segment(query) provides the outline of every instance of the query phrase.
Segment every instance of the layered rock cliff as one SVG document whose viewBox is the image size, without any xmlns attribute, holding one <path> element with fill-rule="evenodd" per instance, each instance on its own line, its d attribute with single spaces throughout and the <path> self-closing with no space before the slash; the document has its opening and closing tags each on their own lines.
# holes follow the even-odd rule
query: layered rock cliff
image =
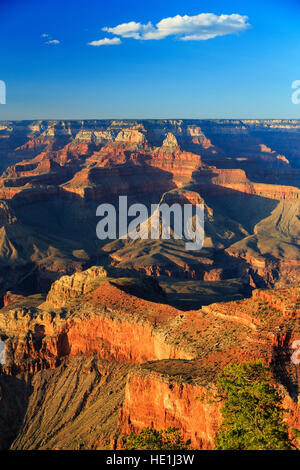
<svg viewBox="0 0 300 470">
<path fill-rule="evenodd" d="M 6 437 L 1 443 L 2 448 L 65 448 L 102 448 L 111 442 L 114 447 L 122 446 L 123 435 L 146 426 L 161 428 L 177 426 L 196 449 L 212 449 L 214 437 L 220 423 L 220 403 L 214 400 L 216 376 L 225 365 L 231 362 L 260 358 L 270 365 L 274 380 L 284 396 L 284 402 L 289 412 L 287 418 L 290 426 L 299 426 L 298 391 L 299 381 L 298 366 L 291 361 L 293 342 L 300 336 L 299 287 L 270 291 L 254 291 L 252 298 L 240 301 L 214 304 L 196 311 L 183 312 L 167 305 L 144 300 L 126 292 L 129 279 L 107 278 L 107 273 L 99 266 L 56 281 L 45 300 L 37 296 L 25 298 L 15 297 L 10 304 L 0 310 L 0 335 L 6 346 L 6 364 L 1 367 L 0 382 L 2 393 L 0 417 L 11 413 L 14 393 L 21 393 L 22 399 L 11 415 L 13 420 L 0 421 Z"/>
</svg>

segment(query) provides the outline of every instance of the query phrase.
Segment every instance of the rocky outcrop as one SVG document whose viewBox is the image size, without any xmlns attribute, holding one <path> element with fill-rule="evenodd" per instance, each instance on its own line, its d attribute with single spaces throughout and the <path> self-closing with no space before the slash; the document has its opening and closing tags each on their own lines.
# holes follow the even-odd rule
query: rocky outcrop
<svg viewBox="0 0 300 470">
<path fill-rule="evenodd" d="M 8 203 L 4 201 L 0 201 L 0 226 L 8 225 L 12 224 L 16 222 L 16 217 L 13 210 L 8 204 Z"/>
<path fill-rule="evenodd" d="M 144 133 L 140 132 L 140 130 L 134 129 L 127 129 L 119 132 L 115 140 L 115 142 L 123 142 L 134 145 L 138 148 L 139 146 L 143 146 L 147 142 Z"/>
<path fill-rule="evenodd" d="M 191 181 L 193 173 L 202 166 L 202 161 L 200 156 L 190 152 L 182 151 L 179 146 L 176 138 L 172 133 L 168 133 L 161 147 L 155 149 L 152 155 L 150 164 L 163 170 L 172 173 L 174 181 L 179 188 L 184 186 L 189 181 Z"/>
<path fill-rule="evenodd" d="M 14 292 L 8 291 L 7 291 L 4 296 L 3 299 L 3 307 L 6 307 L 19 301 L 24 300 L 25 300 L 25 297 L 21 295 L 13 293 Z"/>
<path fill-rule="evenodd" d="M 179 150 L 179 146 L 176 137 L 170 132 L 169 132 L 163 142 L 162 147 L 164 149 L 171 150 L 169 151 Z"/>
<path fill-rule="evenodd" d="M 240 194 L 240 198 L 244 195 L 257 196 L 263 198 L 279 200 L 299 200 L 300 195 L 300 191 L 297 187 L 281 185 L 258 183 L 253 182 L 248 179 L 244 170 L 238 169 L 219 169 L 215 167 L 206 167 L 194 173 L 193 176 L 195 184 L 201 195 L 215 195 L 220 196 L 228 194 L 230 190 L 235 195 Z"/>
<path fill-rule="evenodd" d="M 163 325 L 158 326 L 158 322 L 180 321 L 180 311 L 167 305 L 157 304 L 132 296 L 111 283 L 105 280 L 106 273 L 102 268 L 94 267 L 85 272 L 63 277 L 54 283 L 45 302 L 35 306 L 22 307 L 19 302 L 17 307 L 8 305 L 0 311 L 0 333 L 6 337 L 7 362 L 5 366 L 6 373 L 14 373 L 18 371 L 33 371 L 55 367 L 62 357 L 83 354 L 89 356 L 95 354 L 104 359 L 134 363 L 141 363 L 149 360 L 178 358 L 191 359 L 196 355 L 188 347 L 180 346 L 171 337 L 167 338 L 168 327 Z M 52 306 L 65 306 L 53 313 Z M 74 316 L 73 307 L 76 312 Z"/>
<path fill-rule="evenodd" d="M 163 429 L 170 427 L 179 428 L 184 439 L 190 441 L 192 449 L 209 450 L 214 449 L 214 438 L 222 420 L 220 412 L 221 404 L 212 401 L 213 393 L 207 387 L 191 384 L 147 370 L 147 368 L 143 368 L 128 375 L 126 386 L 124 403 L 121 410 L 119 421 L 119 431 L 124 434 L 140 431 L 144 427 Z"/>
<path fill-rule="evenodd" d="M 295 286 L 297 287 L 292 287 L 283 289 L 269 290 L 253 290 L 252 298 L 256 300 L 265 302 L 281 312 L 284 316 L 294 318 L 300 318 L 300 286 Z"/>
<path fill-rule="evenodd" d="M 287 417 L 290 426 L 299 424 L 297 366 L 291 362 L 292 346 L 295 339 L 299 339 L 299 287 L 270 291 L 254 291 L 252 298 L 239 301 L 213 304 L 196 311 L 183 312 L 167 305 L 141 299 L 125 291 L 126 280 L 115 278 L 109 280 L 101 267 L 95 267 L 55 282 L 44 304 L 36 296 L 20 299 L 0 310 L 0 335 L 6 346 L 6 364 L 1 367 L 0 380 L 7 385 L 9 378 L 20 377 L 25 372 L 30 374 L 24 406 L 17 412 L 27 416 L 19 432 L 12 426 L 9 430 L 9 439 L 0 445 L 21 448 L 41 447 L 76 448 L 76 444 L 64 439 L 54 419 L 59 404 L 68 402 L 69 392 L 78 402 L 78 413 L 72 412 L 67 420 L 61 415 L 62 427 L 66 430 L 70 421 L 77 427 L 83 448 L 98 447 L 111 435 L 115 446 L 119 447 L 122 440 L 117 437 L 147 426 L 164 429 L 169 426 L 180 427 L 185 439 L 191 440 L 192 447 L 198 449 L 212 449 L 215 434 L 221 421 L 220 412 L 221 403 L 215 401 L 216 377 L 227 363 L 260 358 L 271 366 L 275 382 L 282 391 L 289 410 Z M 114 416 L 114 425 L 107 431 L 92 429 L 93 438 L 86 440 L 81 433 L 90 417 L 86 403 L 92 403 L 94 396 L 103 397 L 99 384 L 104 386 L 115 381 L 120 382 L 117 408 L 108 412 Z M 39 438 L 35 433 L 35 425 L 28 427 L 27 423 L 44 422 L 43 413 L 52 423 L 39 429 Z M 109 374 L 98 367 L 99 360 L 110 361 Z M 44 399 L 38 407 L 34 404 L 42 392 Z M 77 386 L 80 382 L 86 391 L 83 397 Z M 69 385 L 66 389 L 63 383 L 68 375 Z M 84 369 L 92 380 L 86 382 Z M 127 367 L 120 366 L 120 362 L 132 365 Z M 130 373 L 125 384 L 125 377 L 130 368 Z M 115 410 L 119 413 L 118 425 Z M 82 420 L 77 421 L 77 416 L 82 416 Z M 7 400 L 3 406 L 10 406 Z"/>
<path fill-rule="evenodd" d="M 107 271 L 102 267 L 95 266 L 85 271 L 76 273 L 71 276 L 63 276 L 57 281 L 53 283 L 47 296 L 46 301 L 54 308 L 63 306 L 73 298 L 79 297 L 94 289 L 97 284 L 107 277 Z"/>
</svg>

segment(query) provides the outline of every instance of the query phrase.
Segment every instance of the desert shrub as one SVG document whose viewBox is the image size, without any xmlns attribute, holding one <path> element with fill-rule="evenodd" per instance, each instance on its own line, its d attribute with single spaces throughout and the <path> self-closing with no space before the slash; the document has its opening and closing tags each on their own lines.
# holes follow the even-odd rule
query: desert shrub
<svg viewBox="0 0 300 470">
<path fill-rule="evenodd" d="M 185 442 L 183 438 L 179 429 L 170 427 L 165 430 L 158 430 L 147 427 L 136 433 L 130 433 L 127 439 L 126 444 L 126 449 L 129 450 L 185 450 L 189 448 L 189 442 Z"/>
<path fill-rule="evenodd" d="M 288 450 L 294 447 L 289 437 L 287 426 L 283 419 L 282 398 L 280 394 L 271 383 L 270 371 L 261 360 L 236 364 L 229 364 L 218 377 L 218 393 L 224 402 L 222 410 L 223 422 L 220 427 L 215 442 L 215 449 L 220 450 Z"/>
</svg>

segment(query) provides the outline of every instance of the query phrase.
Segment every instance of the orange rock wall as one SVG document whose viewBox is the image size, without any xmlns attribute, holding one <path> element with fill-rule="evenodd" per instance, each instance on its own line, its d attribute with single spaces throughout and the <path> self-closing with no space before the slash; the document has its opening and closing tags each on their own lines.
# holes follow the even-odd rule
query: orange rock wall
<svg viewBox="0 0 300 470">
<path fill-rule="evenodd" d="M 107 360 L 123 361 L 131 363 L 140 363 L 153 360 L 170 359 L 193 359 L 193 355 L 187 353 L 179 348 L 164 342 L 164 339 L 154 332 L 150 325 L 127 321 L 123 319 L 114 319 L 103 316 L 96 316 L 87 320 L 74 319 L 69 321 L 65 328 L 66 334 L 66 340 L 70 346 L 70 350 L 69 355 L 73 355 L 84 354 L 89 355 L 95 353 L 100 357 Z"/>
<path fill-rule="evenodd" d="M 146 376 L 131 374 L 128 378 L 124 404 L 120 415 L 119 428 L 121 432 L 127 434 L 132 431 L 138 431 L 146 426 L 153 427 L 157 429 L 165 429 L 170 426 L 179 427 L 185 440 L 191 440 L 191 447 L 197 449 L 205 449 L 209 450 L 213 448 L 213 442 L 215 434 L 221 421 L 220 408 L 220 404 L 208 404 L 208 393 L 205 388 L 184 383 L 178 383 L 164 382 L 158 377 L 147 375 Z"/>
</svg>

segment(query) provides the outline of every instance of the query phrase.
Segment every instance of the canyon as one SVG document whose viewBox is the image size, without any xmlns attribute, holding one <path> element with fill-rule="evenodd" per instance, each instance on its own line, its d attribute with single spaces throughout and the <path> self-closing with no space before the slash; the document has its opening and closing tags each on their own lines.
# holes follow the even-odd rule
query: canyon
<svg viewBox="0 0 300 470">
<path fill-rule="evenodd" d="M 273 382 L 283 395 L 289 429 L 300 428 L 299 397 L 299 367 L 291 361 L 294 340 L 300 340 L 300 122 L 296 120 L 114 120 L 40 121 L 1 121 L 0 127 L 0 339 L 5 343 L 6 361 L 0 367 L 0 449 L 121 449 L 129 432 L 138 431 L 146 426 L 162 429 L 177 426 L 195 449 L 213 449 L 214 437 L 221 422 L 220 403 L 215 400 L 217 374 L 230 362 L 261 358 L 271 369 Z M 205 235 L 203 249 L 194 251 L 185 250 L 185 240 L 135 239 L 99 240 L 96 236 L 96 208 L 103 203 L 113 204 L 117 209 L 120 195 L 128 196 L 128 204 L 143 203 L 147 208 L 159 202 L 205 204 Z"/>
<path fill-rule="evenodd" d="M 1 226 L 0 249 L 0 270 L 7 275 L 0 296 L 8 290 L 22 288 L 23 278 L 35 269 L 34 277 L 35 291 L 45 290 L 58 276 L 87 268 L 96 262 L 122 269 L 161 276 L 192 280 L 222 282 L 240 278 L 240 295 L 254 287 L 273 287 L 295 282 L 299 268 L 299 161 L 297 152 L 299 124 L 296 120 L 268 121 L 199 121 L 195 120 L 131 121 L 102 120 L 98 121 L 36 121 L 2 122 L 0 128 L 0 165 L 3 172 L 0 178 L 0 197 L 5 205 L 0 211 L 8 221 Z M 130 203 L 140 202 L 147 205 L 159 202 L 164 194 L 182 189 L 198 194 L 207 205 L 205 250 L 193 256 L 184 252 L 179 244 L 120 243 L 101 243 L 95 238 L 96 206 L 103 202 L 115 204 L 119 195 L 127 195 Z M 272 228 L 272 243 L 265 247 L 263 226 L 271 219 L 275 222 Z M 284 218 L 287 224 L 277 226 L 276 217 Z M 19 265 L 18 274 L 14 271 L 15 259 Z M 294 224 L 287 223 L 291 216 Z M 293 226 L 292 233 L 286 228 Z"/>
<path fill-rule="evenodd" d="M 147 426 L 163 429 L 171 425 L 180 428 L 185 439 L 189 439 L 194 449 L 212 449 L 214 437 L 221 421 L 220 402 L 216 400 L 216 377 L 227 363 L 260 358 L 270 366 L 274 383 L 283 393 L 289 426 L 299 428 L 300 416 L 298 401 L 299 379 L 298 366 L 291 361 L 294 340 L 300 338 L 300 286 L 271 290 L 254 290 L 251 299 L 212 304 L 199 310 L 182 311 L 163 303 L 143 299 L 129 292 L 145 278 L 113 278 L 98 266 L 55 281 L 46 297 L 35 295 L 23 298 L 15 298 L 0 310 L 0 335 L 6 350 L 6 363 L 1 366 L 0 382 L 1 390 L 0 412 L 1 448 L 24 449 L 121 448 L 128 433 Z M 21 397 L 15 402 L 18 393 Z"/>
</svg>

